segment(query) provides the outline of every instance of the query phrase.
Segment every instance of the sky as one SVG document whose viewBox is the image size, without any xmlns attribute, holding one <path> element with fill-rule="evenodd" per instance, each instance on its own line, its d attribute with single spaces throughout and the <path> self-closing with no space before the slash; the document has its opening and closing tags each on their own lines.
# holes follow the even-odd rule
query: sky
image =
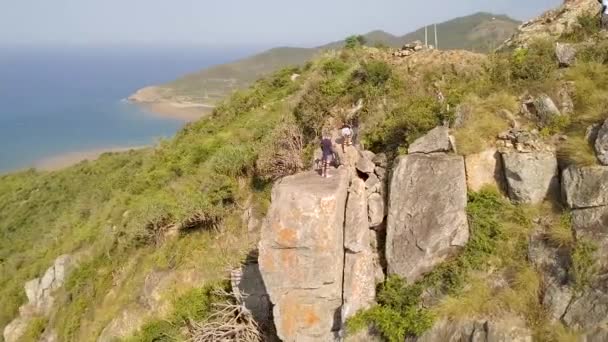
<svg viewBox="0 0 608 342">
<path fill-rule="evenodd" d="M 340 39 L 355 33 L 364 33 L 378 29 L 401 35 L 414 30 L 424 25 L 447 20 L 481 11 L 503 14 L 522 20 L 526 20 L 560 4 L 562 0 L 325 0 L 83 0 L 0 0 L 0 46 L 5 45 L 103 45 L 107 44 L 150 45 L 261 46 L 313 46 Z"/>
</svg>

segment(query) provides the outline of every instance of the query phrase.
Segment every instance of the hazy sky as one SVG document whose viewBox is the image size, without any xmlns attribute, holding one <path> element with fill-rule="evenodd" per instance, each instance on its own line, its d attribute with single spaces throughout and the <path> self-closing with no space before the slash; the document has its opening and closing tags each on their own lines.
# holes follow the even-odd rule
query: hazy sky
<svg viewBox="0 0 608 342">
<path fill-rule="evenodd" d="M 342 38 L 353 33 L 363 33 L 376 29 L 382 29 L 395 34 L 405 34 L 425 24 L 442 21 L 480 11 L 507 14 L 518 19 L 527 19 L 559 4 L 562 0 L 325 0 L 101 0 L 0 0 L 0 45 L 5 44 L 165 44 L 244 45 L 287 45 L 310 46 Z"/>
</svg>

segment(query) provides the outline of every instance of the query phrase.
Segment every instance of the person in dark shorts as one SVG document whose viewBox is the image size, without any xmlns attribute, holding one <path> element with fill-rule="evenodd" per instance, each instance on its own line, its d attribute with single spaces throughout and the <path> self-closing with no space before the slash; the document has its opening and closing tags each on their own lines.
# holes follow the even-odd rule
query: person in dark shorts
<svg viewBox="0 0 608 342">
<path fill-rule="evenodd" d="M 324 135 L 321 141 L 322 157 L 322 174 L 321 172 L 322 177 L 327 178 L 329 177 L 327 173 L 327 169 L 333 159 L 334 153 L 333 149 L 333 145 L 331 137 Z"/>
</svg>

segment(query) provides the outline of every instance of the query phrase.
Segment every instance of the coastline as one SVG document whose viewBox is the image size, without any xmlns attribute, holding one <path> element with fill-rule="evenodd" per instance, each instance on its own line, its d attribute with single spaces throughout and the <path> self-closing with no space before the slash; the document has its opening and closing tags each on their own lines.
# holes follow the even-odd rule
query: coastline
<svg viewBox="0 0 608 342">
<path fill-rule="evenodd" d="M 126 99 L 131 103 L 142 107 L 152 114 L 167 118 L 177 119 L 186 122 L 190 122 L 195 121 L 211 114 L 215 106 L 212 104 L 190 102 L 180 98 L 173 98 L 171 89 L 158 86 L 150 86 L 138 90 Z"/>
<path fill-rule="evenodd" d="M 91 161 L 98 159 L 103 153 L 116 153 L 142 149 L 150 147 L 150 145 L 134 146 L 112 147 L 92 149 L 88 150 L 68 152 L 40 159 L 33 164 L 34 168 L 40 171 L 56 171 L 70 167 L 86 160 Z"/>
<path fill-rule="evenodd" d="M 190 122 L 196 121 L 207 116 L 212 113 L 214 106 L 201 104 L 190 104 L 165 101 L 145 102 L 141 102 L 130 100 L 130 103 L 146 109 L 146 111 L 153 115 L 164 118 L 176 119 L 187 123 Z"/>
</svg>

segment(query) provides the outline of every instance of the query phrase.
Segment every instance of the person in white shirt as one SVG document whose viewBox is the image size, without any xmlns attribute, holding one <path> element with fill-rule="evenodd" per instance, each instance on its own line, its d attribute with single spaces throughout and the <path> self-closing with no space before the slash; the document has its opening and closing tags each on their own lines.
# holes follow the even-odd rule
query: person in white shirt
<svg viewBox="0 0 608 342">
<path fill-rule="evenodd" d="M 341 134 L 343 138 L 342 148 L 344 153 L 345 153 L 345 147 L 347 146 L 351 146 L 352 144 L 352 138 L 353 134 L 351 126 L 347 124 L 344 124 L 341 129 Z"/>
<path fill-rule="evenodd" d="M 598 0 L 602 6 L 602 10 L 600 16 L 600 28 L 603 30 L 608 30 L 608 0 Z"/>
</svg>

